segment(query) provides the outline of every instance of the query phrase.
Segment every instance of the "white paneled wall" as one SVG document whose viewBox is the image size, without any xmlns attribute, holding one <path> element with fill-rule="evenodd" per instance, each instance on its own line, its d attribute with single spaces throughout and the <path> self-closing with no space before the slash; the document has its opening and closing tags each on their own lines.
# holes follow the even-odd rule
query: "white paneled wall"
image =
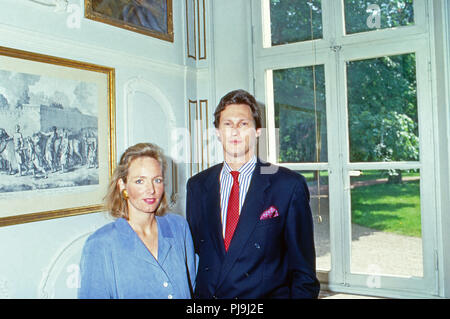
<svg viewBox="0 0 450 319">
<path fill-rule="evenodd" d="M 182 2 L 173 0 L 174 42 L 165 41 L 83 18 L 84 1 L 69 1 L 69 11 L 55 12 L 54 7 L 44 6 L 28 0 L 0 0 L 0 46 L 12 48 L 115 68 L 116 141 L 118 157 L 131 144 L 145 141 L 157 143 L 168 153 L 170 142 L 170 129 L 185 126 L 186 87 L 185 46 L 185 14 Z M 0 227 L 0 298 L 76 298 L 78 264 L 84 241 L 90 233 L 111 220 L 105 212 Z M 172 179 L 167 188 L 168 193 L 184 189 L 184 166 L 180 165 L 178 172 L 180 185 L 172 185 Z M 173 207 L 175 212 L 183 214 L 184 202 Z M 169 164 L 169 177 L 173 167 Z"/>
</svg>

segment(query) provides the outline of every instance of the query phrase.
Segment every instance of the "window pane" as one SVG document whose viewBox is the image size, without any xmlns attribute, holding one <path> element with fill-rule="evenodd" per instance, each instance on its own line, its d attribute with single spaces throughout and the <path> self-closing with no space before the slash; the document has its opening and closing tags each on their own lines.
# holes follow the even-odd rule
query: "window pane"
<svg viewBox="0 0 450 319">
<path fill-rule="evenodd" d="M 419 143 L 416 83 L 416 73 L 415 54 L 404 54 L 406 55 L 389 56 L 367 60 L 348 62 L 347 68 L 348 107 L 350 150 L 350 161 L 357 162 L 419 161 Z"/>
<path fill-rule="evenodd" d="M 357 273 L 380 274 L 422 277 L 423 273 L 422 240 L 421 235 L 420 182 L 420 174 L 418 170 L 371 170 L 362 172 L 360 176 L 351 178 L 351 215 L 352 221 L 351 272 Z"/>
<path fill-rule="evenodd" d="M 312 212 L 314 225 L 314 237 L 316 253 L 316 266 L 317 270 L 326 271 L 331 271 L 330 238 L 330 230 L 329 207 L 328 171 L 297 171 L 306 178 L 310 195 L 310 204 Z"/>
<path fill-rule="evenodd" d="M 272 46 L 322 38 L 322 19 L 321 0 L 270 0 L 271 40 Z"/>
<path fill-rule="evenodd" d="M 327 162 L 327 141 L 325 96 L 324 65 L 312 66 L 278 70 L 273 70 L 273 82 L 275 109 L 275 127 L 279 129 L 278 133 L 277 143 L 278 159 L 280 163 L 291 162 Z"/>
<path fill-rule="evenodd" d="M 414 24 L 414 19 L 413 0 L 344 0 L 346 33 L 349 34 L 374 30 L 379 29 L 392 28 Z"/>
</svg>

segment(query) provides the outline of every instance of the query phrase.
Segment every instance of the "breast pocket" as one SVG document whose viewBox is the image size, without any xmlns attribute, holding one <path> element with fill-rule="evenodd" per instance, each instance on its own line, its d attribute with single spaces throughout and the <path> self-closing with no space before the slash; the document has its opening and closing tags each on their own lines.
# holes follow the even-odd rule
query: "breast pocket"
<svg viewBox="0 0 450 319">
<path fill-rule="evenodd" d="M 265 227 L 273 225 L 278 225 L 280 223 L 281 219 L 281 217 L 279 216 L 275 217 L 274 217 L 262 220 L 259 220 L 257 224 L 257 227 Z"/>
</svg>

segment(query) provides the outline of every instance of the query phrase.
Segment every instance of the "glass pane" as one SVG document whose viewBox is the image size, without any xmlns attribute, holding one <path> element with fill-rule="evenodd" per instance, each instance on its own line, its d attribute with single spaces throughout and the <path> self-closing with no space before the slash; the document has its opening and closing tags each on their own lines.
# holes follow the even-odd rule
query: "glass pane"
<svg viewBox="0 0 450 319">
<path fill-rule="evenodd" d="M 330 238 L 329 200 L 328 175 L 328 171 L 297 171 L 306 178 L 310 195 L 310 204 L 312 212 L 314 224 L 314 235 L 316 255 L 316 266 L 317 270 L 326 271 L 331 271 Z"/>
<path fill-rule="evenodd" d="M 322 38 L 322 17 L 321 0 L 270 0 L 271 42 L 273 46 L 316 39 Z"/>
<path fill-rule="evenodd" d="M 367 60 L 347 62 L 347 69 L 348 107 L 350 146 L 350 161 L 357 162 L 419 161 L 419 145 L 415 54 L 404 54 L 406 55 L 389 56 Z"/>
<path fill-rule="evenodd" d="M 275 126 L 278 130 L 277 145 L 278 159 L 280 163 L 311 162 L 327 162 L 327 141 L 324 66 L 319 64 L 318 66 L 312 66 L 278 70 L 273 70 L 273 81 L 275 112 Z"/>
<path fill-rule="evenodd" d="M 420 174 L 418 170 L 368 170 L 356 177 L 351 177 L 351 207 L 352 233 L 351 256 L 351 272 L 378 275 L 385 274 L 390 275 L 423 277 L 422 241 L 421 234 L 420 181 Z"/>
<path fill-rule="evenodd" d="M 414 19 L 413 0 L 344 0 L 346 33 L 349 34 L 374 30 L 379 29 L 383 29 L 409 25 L 414 24 Z"/>
</svg>

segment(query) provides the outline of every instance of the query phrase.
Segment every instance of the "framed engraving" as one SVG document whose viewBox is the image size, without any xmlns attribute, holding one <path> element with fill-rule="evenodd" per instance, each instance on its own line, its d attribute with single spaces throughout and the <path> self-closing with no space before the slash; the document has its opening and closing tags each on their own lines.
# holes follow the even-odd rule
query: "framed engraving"
<svg viewBox="0 0 450 319">
<path fill-rule="evenodd" d="M 100 211 L 103 207 L 102 200 L 115 164 L 115 96 L 114 69 L 102 66 L 8 48 L 0 47 L 0 226 L 9 225 Z"/>
</svg>

